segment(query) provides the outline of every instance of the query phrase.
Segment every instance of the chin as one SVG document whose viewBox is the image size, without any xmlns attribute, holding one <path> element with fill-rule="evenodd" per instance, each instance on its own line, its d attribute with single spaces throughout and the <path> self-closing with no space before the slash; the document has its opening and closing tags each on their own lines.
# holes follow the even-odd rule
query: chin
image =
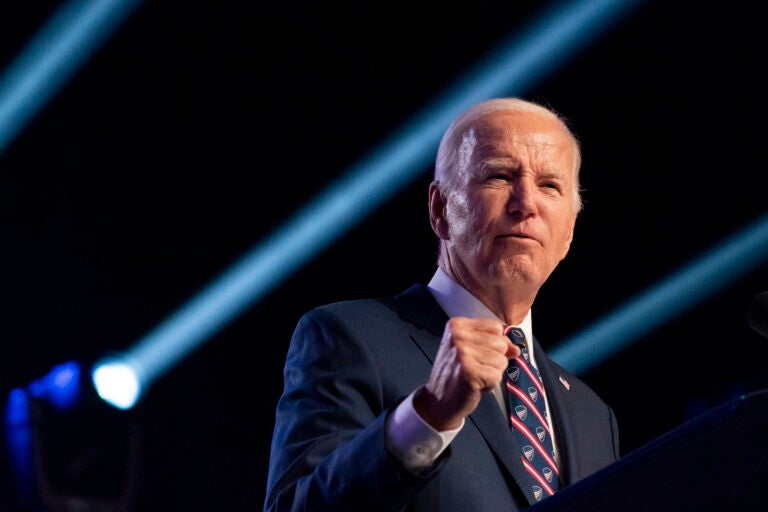
<svg viewBox="0 0 768 512">
<path fill-rule="evenodd" d="M 522 260 L 518 257 L 514 257 L 497 263 L 490 268 L 490 277 L 497 282 L 508 281 L 510 280 L 523 283 L 529 283 L 535 280 L 537 273 L 531 262 L 527 258 Z"/>
</svg>

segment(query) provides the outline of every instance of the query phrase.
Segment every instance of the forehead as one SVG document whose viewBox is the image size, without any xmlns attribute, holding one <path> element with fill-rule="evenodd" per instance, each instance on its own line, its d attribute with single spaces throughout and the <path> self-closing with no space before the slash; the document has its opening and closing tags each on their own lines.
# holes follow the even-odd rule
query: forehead
<svg viewBox="0 0 768 512">
<path fill-rule="evenodd" d="M 521 152 L 532 155 L 540 155 L 572 157 L 574 149 L 572 140 L 561 122 L 554 117 L 534 112 L 514 112 L 502 111 L 490 113 L 476 119 L 468 126 L 463 135 L 462 146 L 463 150 L 470 150 L 474 153 L 495 153 L 499 151 L 516 153 Z"/>
</svg>

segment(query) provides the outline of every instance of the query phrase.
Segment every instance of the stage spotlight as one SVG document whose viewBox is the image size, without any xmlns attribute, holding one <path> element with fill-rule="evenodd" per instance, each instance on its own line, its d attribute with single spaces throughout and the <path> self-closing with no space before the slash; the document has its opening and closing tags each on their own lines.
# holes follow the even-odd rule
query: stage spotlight
<svg viewBox="0 0 768 512">
<path fill-rule="evenodd" d="M 17 509 L 24 511 L 68 512 L 75 511 L 127 512 L 132 510 L 138 474 L 140 432 L 136 408 L 129 412 L 107 404 L 97 394 L 89 377 L 90 366 L 82 363 L 70 362 L 55 367 L 46 375 L 25 386 L 13 389 L 9 394 L 6 406 L 5 431 L 11 472 L 15 480 Z"/>
<path fill-rule="evenodd" d="M 126 410 L 135 406 L 142 394 L 142 386 L 137 369 L 125 359 L 117 356 L 106 358 L 97 362 L 94 366 L 91 374 L 94 387 L 99 397 L 109 404 L 119 409 Z"/>
</svg>

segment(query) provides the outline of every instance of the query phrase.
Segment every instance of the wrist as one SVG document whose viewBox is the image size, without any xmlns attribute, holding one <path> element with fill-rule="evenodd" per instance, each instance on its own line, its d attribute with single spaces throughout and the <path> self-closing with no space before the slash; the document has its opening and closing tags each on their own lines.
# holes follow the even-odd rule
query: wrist
<svg viewBox="0 0 768 512">
<path fill-rule="evenodd" d="M 423 386 L 415 392 L 413 399 L 413 407 L 416 413 L 428 424 L 438 432 L 453 430 L 462 427 L 465 416 L 448 411 L 444 404 L 429 390 L 427 386 Z"/>
</svg>

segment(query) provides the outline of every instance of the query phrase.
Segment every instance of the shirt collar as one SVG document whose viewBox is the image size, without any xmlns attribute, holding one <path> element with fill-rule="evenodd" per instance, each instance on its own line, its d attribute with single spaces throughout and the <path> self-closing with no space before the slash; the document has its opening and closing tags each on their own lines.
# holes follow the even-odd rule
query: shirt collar
<svg viewBox="0 0 768 512">
<path fill-rule="evenodd" d="M 449 317 L 487 318 L 501 321 L 490 309 L 467 290 L 453 279 L 439 267 L 438 267 L 427 287 L 435 299 Z M 524 319 L 517 327 L 522 328 L 527 340 L 532 340 L 532 325 L 531 312 L 530 308 Z M 529 342 L 529 352 L 532 353 L 533 344 Z"/>
</svg>

